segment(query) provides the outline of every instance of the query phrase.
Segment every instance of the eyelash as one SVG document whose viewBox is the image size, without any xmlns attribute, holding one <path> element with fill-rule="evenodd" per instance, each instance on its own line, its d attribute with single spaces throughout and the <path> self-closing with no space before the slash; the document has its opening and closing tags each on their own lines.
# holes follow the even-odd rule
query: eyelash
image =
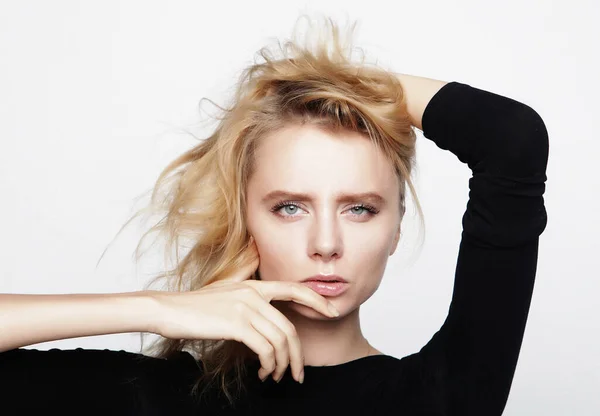
<svg viewBox="0 0 600 416">
<path fill-rule="evenodd" d="M 370 205 L 366 204 L 358 204 L 351 207 L 349 209 L 358 208 L 363 208 L 368 212 L 370 216 L 376 215 L 380 211 L 378 209 Z M 282 208 L 286 206 L 294 206 L 301 209 L 301 207 L 296 203 L 292 201 L 281 201 L 274 206 L 271 210 L 271 212 L 276 212 Z M 359 214 L 354 214 L 354 216 L 361 217 L 365 215 Z M 293 215 L 284 215 L 281 217 L 293 217 Z"/>
</svg>

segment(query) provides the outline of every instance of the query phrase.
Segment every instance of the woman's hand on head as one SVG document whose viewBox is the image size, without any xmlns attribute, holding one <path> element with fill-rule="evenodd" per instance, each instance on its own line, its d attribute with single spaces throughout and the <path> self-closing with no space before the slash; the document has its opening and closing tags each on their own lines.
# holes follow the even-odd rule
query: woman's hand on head
<svg viewBox="0 0 600 416">
<path fill-rule="evenodd" d="M 162 312 L 154 332 L 164 337 L 174 339 L 191 339 L 234 340 L 245 344 L 258 355 L 261 365 L 258 376 L 264 380 L 270 373 L 277 382 L 283 376 L 289 363 L 295 379 L 299 381 L 304 367 L 304 359 L 299 337 L 293 324 L 277 309 L 269 303 L 274 300 L 295 302 L 312 308 L 326 316 L 336 317 L 335 308 L 327 299 L 300 283 L 276 281 L 258 281 L 250 278 L 258 268 L 260 262 L 258 256 L 256 260 L 244 267 L 228 278 L 214 282 L 196 291 L 184 292 L 152 292 Z M 255 243 L 251 243 L 251 249 L 256 250 Z"/>
</svg>

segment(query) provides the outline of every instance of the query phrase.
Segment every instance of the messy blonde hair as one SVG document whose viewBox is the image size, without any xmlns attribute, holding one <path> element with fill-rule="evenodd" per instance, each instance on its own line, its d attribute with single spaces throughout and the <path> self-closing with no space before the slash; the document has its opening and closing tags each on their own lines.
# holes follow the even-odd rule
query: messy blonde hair
<svg viewBox="0 0 600 416">
<path fill-rule="evenodd" d="M 400 218 L 405 214 L 405 186 L 409 187 L 422 220 L 422 210 L 410 177 L 415 161 L 415 134 L 407 111 L 405 94 L 398 79 L 393 73 L 364 63 L 364 58 L 355 64 L 351 60 L 352 45 L 342 45 L 338 27 L 331 19 L 325 19 L 327 39 L 319 37 L 312 47 L 293 40 L 278 46 L 283 56 L 278 58 L 273 50 L 263 46 L 259 52 L 262 62 L 257 62 L 243 70 L 229 108 L 221 108 L 223 117 L 217 117 L 218 125 L 212 134 L 171 162 L 160 174 L 153 188 L 150 205 L 165 215 L 143 235 L 136 249 L 136 257 L 142 242 L 149 233 L 157 231 L 166 238 L 168 255 L 175 247 L 176 267 L 155 277 L 150 284 L 162 279 L 168 291 L 195 291 L 231 275 L 242 266 L 254 262 L 256 254 L 249 250 L 249 234 L 245 224 L 247 184 L 255 169 L 254 155 L 261 138 L 290 125 L 312 125 L 333 132 L 351 131 L 361 133 L 386 155 L 393 165 L 400 182 Z M 203 367 L 203 374 L 192 391 L 217 383 L 231 403 L 235 399 L 230 387 L 243 388 L 244 364 L 248 359 L 257 359 L 257 355 L 242 343 L 232 340 L 197 340 L 160 338 L 149 348 L 157 357 L 168 358 L 184 350 L 192 353 Z M 184 238 L 191 242 L 191 249 L 180 259 L 180 243 Z"/>
</svg>

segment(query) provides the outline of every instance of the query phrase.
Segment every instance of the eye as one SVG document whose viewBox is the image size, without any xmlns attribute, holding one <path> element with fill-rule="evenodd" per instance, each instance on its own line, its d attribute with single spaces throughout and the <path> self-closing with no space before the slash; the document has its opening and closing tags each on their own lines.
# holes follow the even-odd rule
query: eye
<svg viewBox="0 0 600 416">
<path fill-rule="evenodd" d="M 363 212 L 367 212 L 369 216 L 370 216 L 376 215 L 379 211 L 378 209 L 370 205 L 366 204 L 359 204 L 350 208 L 350 210 L 358 216 L 365 216 L 363 215 L 358 215 Z M 358 212 L 357 214 L 357 210 L 358 208 Z"/>
<path fill-rule="evenodd" d="M 289 211 L 286 213 L 291 215 L 279 215 L 284 217 L 291 216 L 299 210 L 297 209 L 301 209 L 301 207 L 297 204 L 293 202 L 289 201 L 284 201 L 277 203 L 271 210 L 271 212 L 276 212 L 276 213 L 282 210 L 282 208 L 293 207 L 292 212 Z"/>
<path fill-rule="evenodd" d="M 367 207 L 360 205 L 356 205 L 358 206 L 355 206 L 350 209 L 353 213 L 358 214 L 365 211 L 371 211 L 366 208 Z M 356 209 L 358 209 L 358 212 L 356 212 Z"/>
</svg>

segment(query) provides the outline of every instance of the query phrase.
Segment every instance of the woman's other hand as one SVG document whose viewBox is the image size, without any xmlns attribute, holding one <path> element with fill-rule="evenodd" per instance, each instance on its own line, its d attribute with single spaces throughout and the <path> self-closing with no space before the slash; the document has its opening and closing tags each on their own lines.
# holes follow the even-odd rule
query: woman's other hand
<svg viewBox="0 0 600 416">
<path fill-rule="evenodd" d="M 299 338 L 294 326 L 280 311 L 269 303 L 274 300 L 292 301 L 312 308 L 326 316 L 335 317 L 339 315 L 331 303 L 325 298 L 302 284 L 293 282 L 267 281 L 249 279 L 258 268 L 260 262 L 257 254 L 257 260 L 239 270 L 230 277 L 210 284 L 196 291 L 182 292 L 172 292 L 154 291 L 150 292 L 159 304 L 160 319 L 154 332 L 164 337 L 174 339 L 193 339 L 234 340 L 245 344 L 258 355 L 262 366 L 257 375 L 264 380 L 271 372 L 274 380 L 279 381 L 290 364 L 295 380 L 300 381 L 303 375 L 304 359 Z M 255 242 L 251 242 L 251 249 L 256 250 Z"/>
</svg>

